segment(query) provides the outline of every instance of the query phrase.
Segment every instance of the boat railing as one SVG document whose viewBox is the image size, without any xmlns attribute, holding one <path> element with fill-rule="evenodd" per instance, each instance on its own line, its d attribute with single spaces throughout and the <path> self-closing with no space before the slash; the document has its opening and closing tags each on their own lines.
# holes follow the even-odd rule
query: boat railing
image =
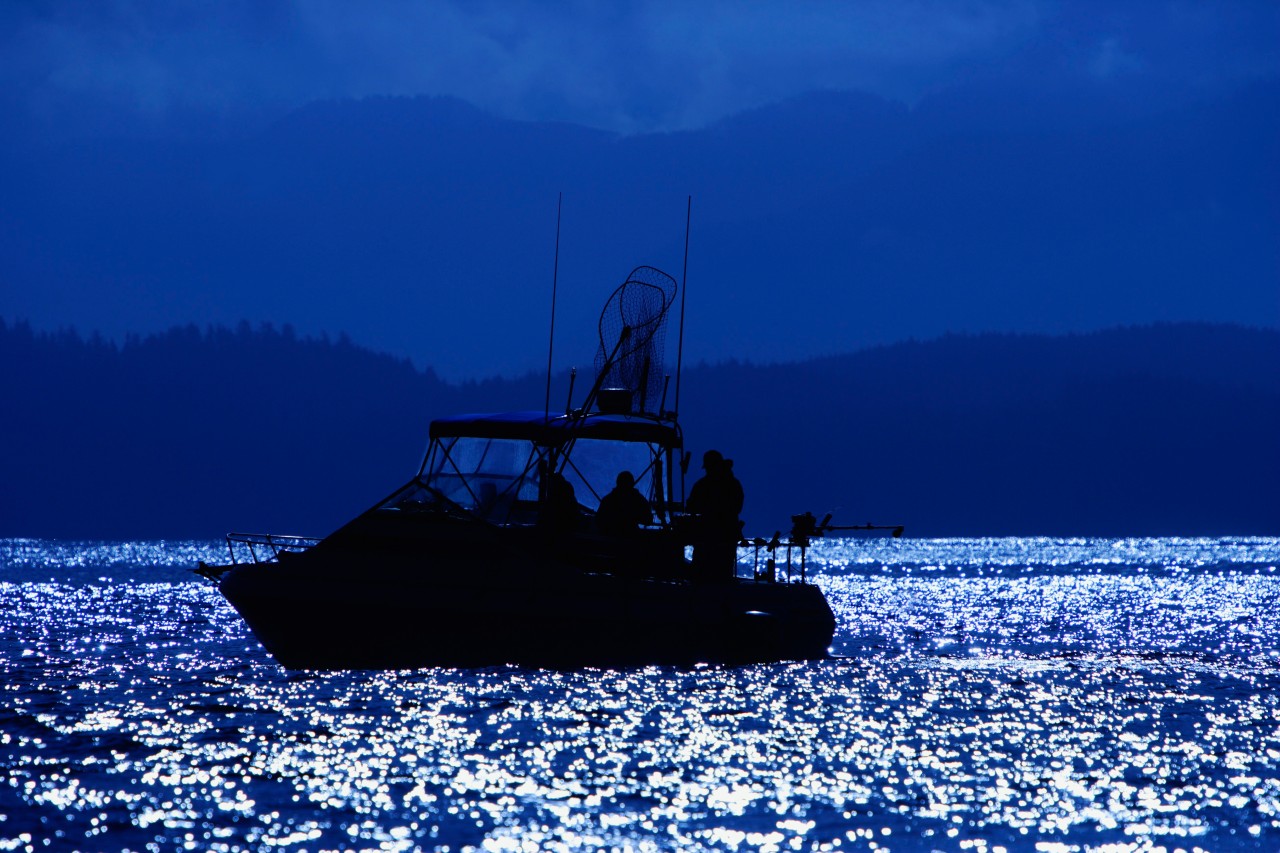
<svg viewBox="0 0 1280 853">
<path fill-rule="evenodd" d="M 737 543 L 738 552 L 736 566 L 742 566 L 744 562 L 742 552 L 749 551 L 753 579 L 758 582 L 776 583 L 780 582 L 793 583 L 793 555 L 798 556 L 798 567 L 794 576 L 801 583 L 806 583 L 806 555 L 808 543 L 795 542 L 790 538 L 782 538 L 779 531 L 770 539 L 759 537 L 740 539 Z M 780 569 L 784 575 L 780 576 Z"/>
<path fill-rule="evenodd" d="M 814 538 L 820 538 L 829 533 L 840 531 L 885 531 L 895 538 L 902 537 L 904 530 L 904 525 L 879 525 L 870 523 L 859 525 L 834 525 L 830 523 L 832 515 L 828 514 L 820 521 L 810 512 L 792 516 L 792 528 L 787 538 L 782 538 L 781 531 L 776 532 L 771 539 L 742 537 L 737 544 L 738 550 L 748 549 L 752 551 L 753 575 L 756 581 L 777 582 L 780 565 L 785 574 L 785 583 L 793 582 L 793 566 L 796 570 L 800 584 L 807 582 L 807 551 Z M 779 551 L 783 554 L 783 563 L 779 563 Z"/>
<path fill-rule="evenodd" d="M 226 537 L 229 553 L 233 564 L 274 562 L 278 560 L 281 553 L 290 552 L 294 553 L 304 551 L 316 545 L 321 539 L 315 537 L 269 534 L 228 533 Z"/>
</svg>

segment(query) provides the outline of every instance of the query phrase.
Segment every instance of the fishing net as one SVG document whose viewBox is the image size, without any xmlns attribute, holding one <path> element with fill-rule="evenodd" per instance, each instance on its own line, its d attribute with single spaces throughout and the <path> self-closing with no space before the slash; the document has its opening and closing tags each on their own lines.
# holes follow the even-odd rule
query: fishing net
<svg viewBox="0 0 1280 853">
<path fill-rule="evenodd" d="M 631 392 L 633 411 L 656 413 L 661 404 L 662 385 L 664 380 L 663 360 L 666 319 L 677 289 L 676 279 L 655 268 L 643 265 L 636 268 L 612 294 L 600 316 L 599 325 L 600 344 L 595 361 L 598 387 L 602 389 L 626 389 Z"/>
</svg>

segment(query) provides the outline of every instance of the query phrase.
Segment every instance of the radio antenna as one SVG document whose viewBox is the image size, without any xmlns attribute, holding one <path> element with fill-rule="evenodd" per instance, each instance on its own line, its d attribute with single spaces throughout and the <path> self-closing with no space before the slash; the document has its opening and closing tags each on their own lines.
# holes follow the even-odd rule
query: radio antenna
<svg viewBox="0 0 1280 853">
<path fill-rule="evenodd" d="M 549 406 L 552 377 L 552 362 L 556 308 L 556 301 L 558 278 L 558 262 L 561 222 L 562 192 L 559 192 L 557 202 L 557 213 L 555 246 L 553 270 L 553 290 L 552 294 L 546 389 L 546 394 L 544 408 L 544 420 L 549 420 Z"/>
<path fill-rule="evenodd" d="M 687 269 L 691 215 L 691 194 L 687 199 L 686 231 L 685 240 L 684 259 L 681 286 L 681 304 L 678 345 L 675 397 L 674 401 L 673 416 L 678 418 L 682 369 L 682 361 L 683 339 L 685 312 L 685 298 L 687 291 Z"/>
</svg>

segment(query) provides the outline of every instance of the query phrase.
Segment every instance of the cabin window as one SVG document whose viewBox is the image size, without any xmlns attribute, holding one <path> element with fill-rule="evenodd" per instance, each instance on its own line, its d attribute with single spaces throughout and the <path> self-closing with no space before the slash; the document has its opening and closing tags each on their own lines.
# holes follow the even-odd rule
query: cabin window
<svg viewBox="0 0 1280 853">
<path fill-rule="evenodd" d="M 566 457 L 565 448 L 540 446 L 528 440 L 467 437 L 450 437 L 434 440 L 422 475 L 383 506 L 391 510 L 423 509 L 446 502 L 498 523 L 534 523 L 538 518 L 542 461 L 557 465 L 574 490 L 577 502 L 588 511 L 595 511 L 603 497 L 614 488 L 618 474 L 624 470 L 631 472 L 641 493 L 646 496 L 660 516 L 665 493 L 660 461 L 665 453 L 660 446 L 637 442 L 594 439 L 579 439 L 571 444 Z"/>
<path fill-rule="evenodd" d="M 614 488 L 617 476 L 623 470 L 629 470 L 636 479 L 636 488 L 656 506 L 661 497 L 661 488 L 654 492 L 655 459 L 659 458 L 657 448 L 644 443 L 597 440 L 581 440 L 575 443 L 563 470 L 564 475 L 573 486 L 579 503 L 593 510 L 598 506 L 601 498 Z"/>
<path fill-rule="evenodd" d="M 538 494 L 535 472 L 537 457 L 535 449 L 529 441 L 462 437 L 441 442 L 432 460 L 432 465 L 427 475 L 428 483 L 453 503 L 467 509 L 480 509 L 484 515 L 492 515 L 516 501 L 536 501 Z"/>
</svg>

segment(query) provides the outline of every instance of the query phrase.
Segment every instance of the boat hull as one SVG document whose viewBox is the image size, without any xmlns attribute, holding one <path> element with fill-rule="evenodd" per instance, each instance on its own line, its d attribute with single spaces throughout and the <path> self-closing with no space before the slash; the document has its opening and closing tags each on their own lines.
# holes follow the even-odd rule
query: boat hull
<svg viewBox="0 0 1280 853">
<path fill-rule="evenodd" d="M 639 577 L 603 572 L 586 573 L 525 566 L 517 571 L 500 561 L 453 566 L 444 572 L 407 561 L 316 553 L 296 554 L 281 562 L 234 566 L 218 586 L 277 662 L 290 669 L 392 669 L 443 666 L 467 667 L 512 664 L 565 668 L 595 666 L 609 667 L 708 662 L 733 664 L 825 658 L 834 632 L 834 618 L 820 590 L 813 585 L 759 582 L 743 578 L 704 583 L 695 579 Z"/>
</svg>

